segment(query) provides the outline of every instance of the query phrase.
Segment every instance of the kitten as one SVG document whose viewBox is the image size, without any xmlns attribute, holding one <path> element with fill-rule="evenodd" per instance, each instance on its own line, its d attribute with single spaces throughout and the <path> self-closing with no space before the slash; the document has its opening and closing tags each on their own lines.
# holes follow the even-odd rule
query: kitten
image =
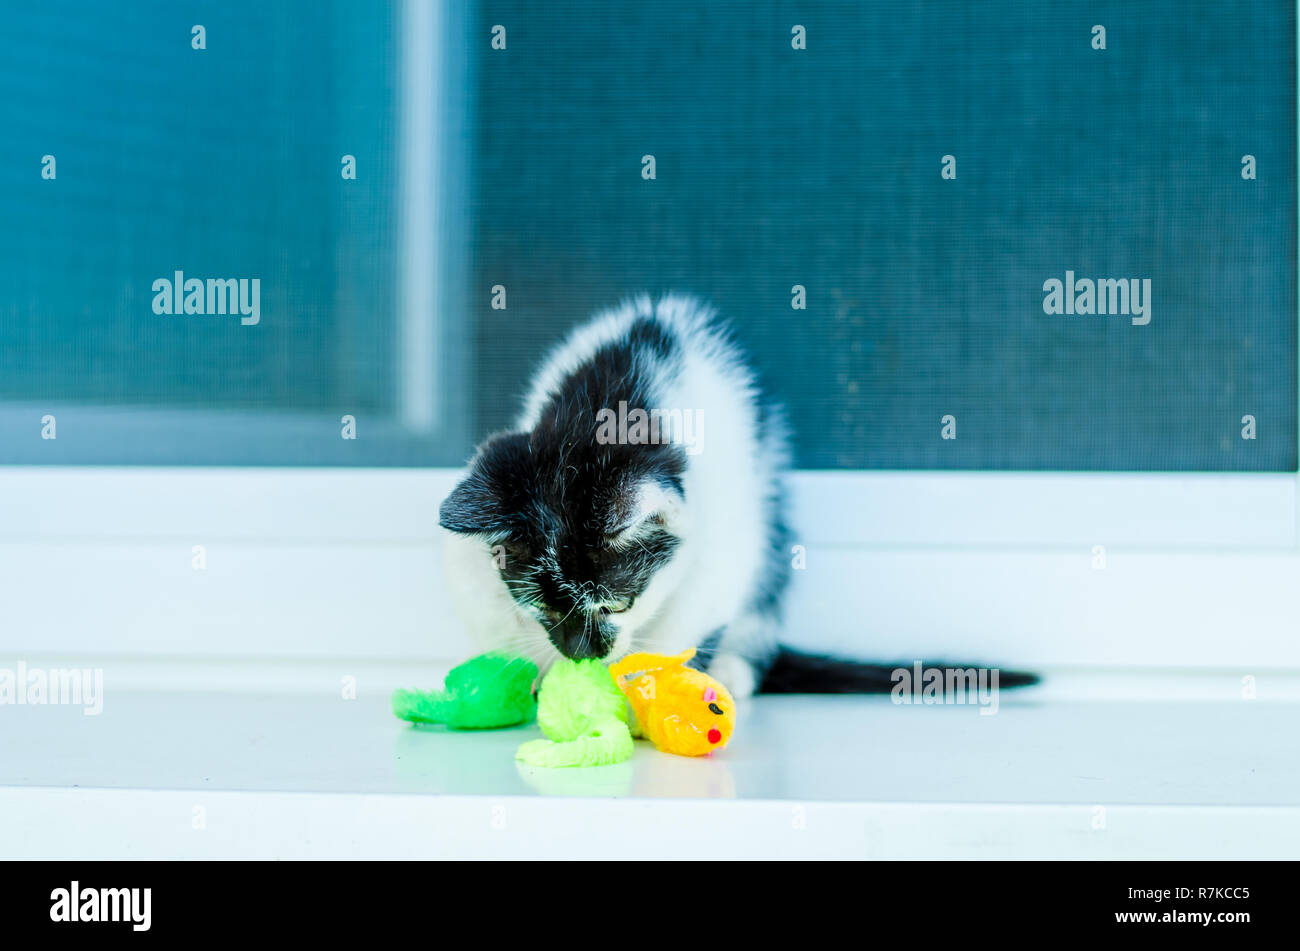
<svg viewBox="0 0 1300 951">
<path fill-rule="evenodd" d="M 479 447 L 467 475 L 441 505 L 440 524 L 450 532 L 445 559 L 458 612 L 483 649 L 503 649 L 531 657 L 544 666 L 558 655 L 613 661 L 634 650 L 669 654 L 698 646 L 696 662 L 740 697 L 756 692 L 877 692 L 891 689 L 890 667 L 839 661 L 780 648 L 781 605 L 791 572 L 783 477 L 788 461 L 787 432 L 780 408 L 764 400 L 744 356 L 709 308 L 690 298 L 641 296 L 579 328 L 544 362 L 533 381 L 514 429 L 490 437 Z"/>
</svg>

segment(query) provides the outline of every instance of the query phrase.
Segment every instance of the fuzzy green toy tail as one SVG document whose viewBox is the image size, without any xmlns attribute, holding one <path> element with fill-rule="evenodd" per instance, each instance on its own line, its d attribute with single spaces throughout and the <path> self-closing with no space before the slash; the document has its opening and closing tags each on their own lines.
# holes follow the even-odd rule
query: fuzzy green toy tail
<svg viewBox="0 0 1300 951">
<path fill-rule="evenodd" d="M 446 722 L 447 716 L 445 706 L 449 698 L 444 691 L 427 691 L 395 689 L 391 697 L 392 712 L 399 718 L 415 723 L 437 724 Z"/>
<path fill-rule="evenodd" d="M 516 759 L 528 765 L 538 767 L 585 767 L 617 764 L 628 760 L 633 755 L 633 740 L 626 723 L 616 718 L 611 718 L 592 725 L 589 732 L 572 740 L 561 742 L 544 739 L 533 740 L 522 744 L 517 751 Z"/>
</svg>

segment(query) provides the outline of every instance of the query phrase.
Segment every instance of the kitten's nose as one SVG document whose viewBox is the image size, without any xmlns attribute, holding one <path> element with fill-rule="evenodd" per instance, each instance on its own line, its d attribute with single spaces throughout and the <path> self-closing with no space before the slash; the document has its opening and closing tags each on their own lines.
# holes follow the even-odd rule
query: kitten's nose
<svg viewBox="0 0 1300 951">
<path fill-rule="evenodd" d="M 605 623 L 598 618 L 586 616 L 573 616 L 561 622 L 552 628 L 549 635 L 552 642 L 564 657 L 575 660 L 579 660 L 605 657 L 611 649 L 614 638 L 614 631 Z"/>
<path fill-rule="evenodd" d="M 608 650 L 604 645 L 593 643 L 589 638 L 576 638 L 567 642 L 560 647 L 561 652 L 567 657 L 574 660 L 597 659 L 604 657 Z"/>
</svg>

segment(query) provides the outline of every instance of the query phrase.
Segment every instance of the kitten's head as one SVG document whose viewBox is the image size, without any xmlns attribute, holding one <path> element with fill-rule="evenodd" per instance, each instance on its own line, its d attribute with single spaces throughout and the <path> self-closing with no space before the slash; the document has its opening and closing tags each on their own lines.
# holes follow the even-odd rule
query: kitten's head
<svg viewBox="0 0 1300 951">
<path fill-rule="evenodd" d="M 537 620 L 558 652 L 572 659 L 601 658 L 627 650 L 634 631 L 656 613 L 666 593 L 665 584 L 650 584 L 671 560 L 686 527 L 682 479 L 686 461 L 680 446 L 600 444 L 589 434 L 566 427 L 541 426 L 532 432 L 499 434 L 481 445 L 468 474 L 441 505 L 440 524 L 450 531 L 480 537 L 489 545 L 500 576 L 520 610 Z"/>
</svg>

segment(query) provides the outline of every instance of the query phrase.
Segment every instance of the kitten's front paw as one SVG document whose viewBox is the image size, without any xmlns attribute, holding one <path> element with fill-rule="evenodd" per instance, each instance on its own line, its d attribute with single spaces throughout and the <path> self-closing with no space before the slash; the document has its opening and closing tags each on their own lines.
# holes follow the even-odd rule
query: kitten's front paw
<svg viewBox="0 0 1300 951">
<path fill-rule="evenodd" d="M 716 655 L 709 664 L 707 672 L 712 677 L 721 682 L 736 699 L 742 699 L 753 695 L 759 683 L 755 669 L 751 663 L 739 655 L 725 652 Z"/>
</svg>

